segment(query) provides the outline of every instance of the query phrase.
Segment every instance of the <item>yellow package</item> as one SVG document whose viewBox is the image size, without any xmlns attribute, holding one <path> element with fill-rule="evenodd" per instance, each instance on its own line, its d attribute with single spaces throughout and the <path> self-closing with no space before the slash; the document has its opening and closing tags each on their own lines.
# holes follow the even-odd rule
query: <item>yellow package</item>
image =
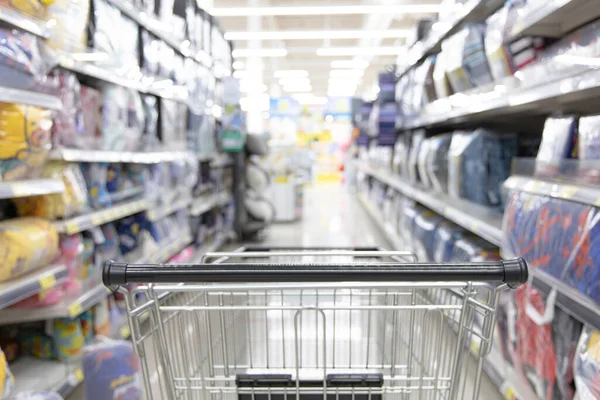
<svg viewBox="0 0 600 400">
<path fill-rule="evenodd" d="M 45 14 L 46 8 L 49 5 L 53 3 L 53 0 L 0 0 L 0 7 L 2 7 L 15 10 L 27 15 L 37 18 L 43 18 Z"/>
<path fill-rule="evenodd" d="M 0 222 L 0 282 L 18 277 L 52 262 L 58 252 L 58 235 L 51 222 L 40 218 L 30 217 L 23 217 Z"/>
<path fill-rule="evenodd" d="M 52 123 L 51 112 L 41 108 L 33 106 L 8 103 L 0 103 L 0 181 L 10 181 L 31 178 L 37 178 L 41 173 L 51 145 L 50 134 Z"/>
</svg>

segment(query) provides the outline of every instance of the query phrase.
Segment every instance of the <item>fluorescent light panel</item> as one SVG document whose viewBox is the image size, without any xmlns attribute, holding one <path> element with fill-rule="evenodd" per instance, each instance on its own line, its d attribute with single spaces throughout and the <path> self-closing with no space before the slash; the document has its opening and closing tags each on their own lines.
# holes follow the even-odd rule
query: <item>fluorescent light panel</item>
<svg viewBox="0 0 600 400">
<path fill-rule="evenodd" d="M 260 57 L 284 57 L 287 55 L 287 51 L 284 49 L 275 49 L 263 48 L 261 49 L 237 49 L 233 50 L 232 55 L 235 58 Z"/>
<path fill-rule="evenodd" d="M 235 70 L 239 70 L 244 68 L 244 63 L 241 61 L 234 61 L 232 65 L 233 69 Z"/>
<path fill-rule="evenodd" d="M 440 4 L 405 4 L 401 5 L 358 5 L 316 6 L 282 7 L 234 7 L 212 8 L 209 13 L 215 16 L 222 17 L 245 16 L 272 16 L 315 15 L 340 15 L 363 14 L 407 14 L 438 13 L 440 9 Z"/>
<path fill-rule="evenodd" d="M 279 79 L 284 78 L 307 78 L 309 74 L 308 71 L 304 70 L 278 70 L 274 72 L 274 77 Z"/>
<path fill-rule="evenodd" d="M 331 69 L 329 75 L 333 78 L 348 78 L 357 77 L 355 78 L 362 77 L 364 74 L 364 70 L 346 69 Z"/>
<path fill-rule="evenodd" d="M 364 69 L 368 68 L 369 64 L 369 62 L 361 60 L 335 60 L 331 62 L 331 68 L 334 69 L 342 69 L 346 68 L 351 69 Z"/>
<path fill-rule="evenodd" d="M 308 93 L 312 92 L 312 87 L 310 86 L 284 86 L 283 85 L 282 90 L 289 93 Z"/>
<path fill-rule="evenodd" d="M 243 41 L 252 40 L 303 40 L 336 39 L 381 38 L 406 38 L 411 34 L 410 30 L 404 29 L 390 29 L 388 30 L 333 30 L 289 31 L 262 31 L 254 32 L 250 31 L 232 32 L 225 33 L 225 40 L 231 40 Z"/>
<path fill-rule="evenodd" d="M 309 78 L 283 78 L 279 80 L 279 82 L 281 86 L 302 85 L 310 85 L 311 82 Z"/>
<path fill-rule="evenodd" d="M 403 51 L 403 47 L 363 47 L 365 48 L 357 47 L 329 47 L 325 48 L 318 48 L 315 53 L 319 56 L 347 56 L 370 55 L 397 55 Z"/>
</svg>

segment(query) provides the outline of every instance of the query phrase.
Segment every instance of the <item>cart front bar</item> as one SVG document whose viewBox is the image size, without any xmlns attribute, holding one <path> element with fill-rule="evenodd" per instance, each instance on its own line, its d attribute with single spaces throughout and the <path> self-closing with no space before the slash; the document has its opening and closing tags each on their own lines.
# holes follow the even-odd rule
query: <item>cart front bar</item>
<svg viewBox="0 0 600 400">
<path fill-rule="evenodd" d="M 140 283 L 234 283 L 293 282 L 378 282 L 385 281 L 408 282 L 466 281 L 481 282 L 503 282 L 514 288 L 528 280 L 528 270 L 526 262 L 521 257 L 509 260 L 474 263 L 439 264 L 423 263 L 390 263 L 386 264 L 354 263 L 326 264 L 322 263 L 300 264 L 281 263 L 277 264 L 259 263 L 197 264 L 162 264 L 158 265 L 117 263 L 110 261 L 105 264 L 103 270 L 103 283 L 109 287 Z"/>
</svg>

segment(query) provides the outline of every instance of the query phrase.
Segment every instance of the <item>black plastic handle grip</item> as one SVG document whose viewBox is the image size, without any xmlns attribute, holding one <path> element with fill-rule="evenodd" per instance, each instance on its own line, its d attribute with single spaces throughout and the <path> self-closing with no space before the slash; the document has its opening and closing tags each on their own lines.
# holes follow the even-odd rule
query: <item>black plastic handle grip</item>
<svg viewBox="0 0 600 400">
<path fill-rule="evenodd" d="M 526 262 L 521 257 L 516 259 L 491 262 L 445 264 L 411 263 L 385 264 L 381 265 L 365 263 L 337 264 L 272 264 L 258 263 L 204 264 L 132 264 L 108 262 L 103 267 L 103 282 L 107 287 L 136 283 L 235 283 L 300 282 L 435 282 L 444 281 L 504 282 L 513 288 L 526 282 L 528 277 L 528 268 Z"/>
</svg>

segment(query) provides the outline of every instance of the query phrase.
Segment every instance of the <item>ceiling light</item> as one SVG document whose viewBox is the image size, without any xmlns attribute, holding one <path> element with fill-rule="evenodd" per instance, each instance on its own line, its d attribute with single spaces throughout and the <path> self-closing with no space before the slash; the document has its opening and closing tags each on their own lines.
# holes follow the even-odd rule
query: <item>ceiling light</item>
<svg viewBox="0 0 600 400">
<path fill-rule="evenodd" d="M 310 82 L 311 83 L 309 78 L 283 78 L 279 80 L 279 82 L 281 86 L 300 85 L 310 85 Z"/>
<path fill-rule="evenodd" d="M 335 60 L 331 62 L 331 68 L 334 69 L 350 68 L 357 69 L 365 69 L 369 66 L 369 62 L 361 60 Z"/>
<path fill-rule="evenodd" d="M 300 86 L 284 86 L 283 85 L 282 90 L 289 93 L 307 93 L 312 92 L 312 87 L 310 86 L 302 85 Z"/>
<path fill-rule="evenodd" d="M 238 70 L 243 69 L 244 67 L 244 63 L 241 61 L 234 61 L 232 65 L 233 69 Z"/>
<path fill-rule="evenodd" d="M 338 78 L 357 77 L 361 77 L 364 75 L 364 71 L 359 69 L 358 70 L 348 69 L 332 69 L 329 74 L 331 78 Z"/>
<path fill-rule="evenodd" d="M 274 77 L 277 78 L 307 78 L 309 74 L 308 75 L 308 71 L 304 70 L 278 70 L 274 72 Z"/>
<path fill-rule="evenodd" d="M 440 4 L 404 4 L 402 5 L 348 5 L 326 6 L 310 6 L 288 7 L 233 7 L 213 8 L 208 12 L 214 16 L 224 17 L 239 16 L 257 16 L 300 15 L 332 15 L 365 14 L 407 14 L 438 13 L 440 9 Z"/>
<path fill-rule="evenodd" d="M 240 92 L 244 93 L 255 92 L 266 92 L 268 87 L 264 84 L 262 84 L 258 85 L 250 83 L 248 84 L 241 84 L 240 87 Z"/>
<path fill-rule="evenodd" d="M 329 47 L 325 48 L 318 48 L 316 52 L 317 56 L 346 56 L 369 55 L 397 55 L 403 51 L 403 47 L 363 47 L 365 48 L 357 47 Z"/>
<path fill-rule="evenodd" d="M 358 78 L 329 78 L 328 83 L 329 86 L 341 86 L 339 87 L 348 86 L 357 86 L 362 80 Z"/>
<path fill-rule="evenodd" d="M 329 30 L 281 31 L 261 31 L 255 32 L 249 31 L 229 32 L 225 33 L 225 40 L 231 40 L 243 41 L 254 40 L 309 40 L 332 39 L 347 39 L 370 38 L 407 38 L 412 32 L 407 29 L 389 29 L 387 30 Z"/>
<path fill-rule="evenodd" d="M 287 51 L 284 49 L 275 49 L 263 48 L 261 49 L 237 49 L 233 50 L 232 55 L 235 58 L 260 57 L 284 57 L 287 55 Z"/>
<path fill-rule="evenodd" d="M 248 77 L 248 71 L 244 70 L 237 70 L 233 72 L 233 77 L 239 79 L 244 79 Z"/>
</svg>

